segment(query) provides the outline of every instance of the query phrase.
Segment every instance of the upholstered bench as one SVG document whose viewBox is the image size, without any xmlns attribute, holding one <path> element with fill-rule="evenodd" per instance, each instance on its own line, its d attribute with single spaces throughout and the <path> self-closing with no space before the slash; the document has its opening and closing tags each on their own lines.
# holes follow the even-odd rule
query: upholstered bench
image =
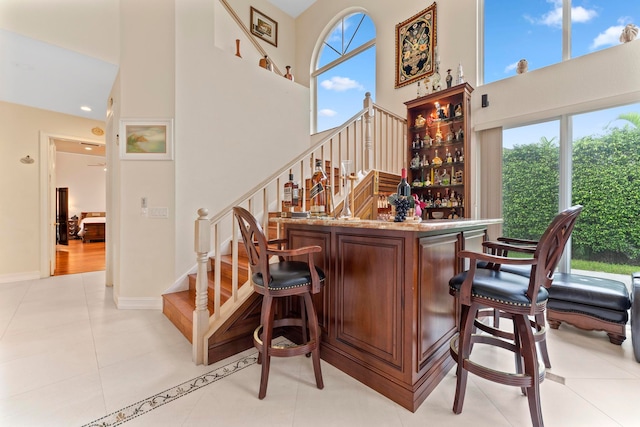
<svg viewBox="0 0 640 427">
<path fill-rule="evenodd" d="M 628 289 L 624 283 L 609 279 L 572 274 L 556 273 L 550 290 L 547 306 L 547 320 L 551 329 L 558 329 L 561 323 L 565 322 L 585 330 L 598 330 L 607 332 L 611 343 L 619 345 L 626 339 L 626 325 L 629 318 L 628 311 L 631 306 L 631 301 Z M 640 272 L 637 279 L 640 283 Z"/>
</svg>

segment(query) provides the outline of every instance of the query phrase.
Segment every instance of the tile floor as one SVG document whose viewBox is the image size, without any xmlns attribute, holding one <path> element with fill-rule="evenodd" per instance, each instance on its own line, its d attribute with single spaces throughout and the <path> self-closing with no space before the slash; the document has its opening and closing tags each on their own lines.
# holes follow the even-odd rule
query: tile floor
<svg viewBox="0 0 640 427">
<path fill-rule="evenodd" d="M 470 376 L 463 414 L 455 415 L 451 410 L 455 385 L 453 369 L 414 414 L 408 411 L 323 362 L 324 390 L 315 389 L 311 361 L 305 358 L 273 359 L 267 398 L 257 400 L 260 367 L 255 362 L 253 349 L 211 366 L 195 366 L 191 361 L 191 346 L 159 311 L 117 310 L 113 304 L 111 288 L 104 288 L 104 272 L 93 272 L 23 282 L 0 284 L 0 426 L 101 426 L 120 425 L 118 414 L 146 405 L 139 416 L 124 418 L 126 426 L 474 426 L 528 426 L 530 422 L 526 399 L 514 388 L 495 384 Z M 640 426 L 640 411 L 635 406 L 640 390 L 640 365 L 633 357 L 630 337 L 621 347 L 610 344 L 604 333 L 582 331 L 564 325 L 558 330 L 549 330 L 548 343 L 556 381 L 548 379 L 541 384 L 543 414 L 546 426 Z M 483 356 L 510 365 L 511 357 L 487 351 Z M 186 389 L 199 380 L 199 386 L 189 393 Z"/>
</svg>

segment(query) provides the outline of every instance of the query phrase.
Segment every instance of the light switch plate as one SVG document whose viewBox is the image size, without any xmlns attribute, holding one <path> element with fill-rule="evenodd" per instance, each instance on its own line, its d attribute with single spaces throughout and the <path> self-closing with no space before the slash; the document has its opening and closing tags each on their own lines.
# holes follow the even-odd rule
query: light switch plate
<svg viewBox="0 0 640 427">
<path fill-rule="evenodd" d="M 150 208 L 149 209 L 149 217 L 152 218 L 168 218 L 168 208 L 166 207 L 152 207 Z"/>
</svg>

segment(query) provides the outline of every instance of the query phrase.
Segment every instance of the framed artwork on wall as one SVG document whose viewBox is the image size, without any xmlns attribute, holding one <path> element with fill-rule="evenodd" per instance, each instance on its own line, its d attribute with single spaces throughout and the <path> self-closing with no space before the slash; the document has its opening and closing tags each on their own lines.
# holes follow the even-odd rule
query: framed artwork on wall
<svg viewBox="0 0 640 427">
<path fill-rule="evenodd" d="M 436 3 L 434 2 L 431 6 L 399 24 L 396 25 L 396 71 L 395 88 L 399 88 L 431 75 L 435 70 L 435 51 L 437 34 L 436 29 Z"/>
<path fill-rule="evenodd" d="M 119 127 L 119 140 L 120 158 L 124 160 L 173 160 L 173 119 L 121 119 Z"/>
<path fill-rule="evenodd" d="M 250 7 L 250 30 L 252 34 L 277 47 L 278 39 L 278 23 L 253 7 Z"/>
</svg>

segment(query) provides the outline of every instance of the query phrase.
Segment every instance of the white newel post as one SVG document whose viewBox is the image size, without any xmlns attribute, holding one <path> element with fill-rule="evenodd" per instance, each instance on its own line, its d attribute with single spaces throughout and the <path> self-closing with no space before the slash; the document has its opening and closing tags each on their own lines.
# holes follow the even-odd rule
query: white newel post
<svg viewBox="0 0 640 427">
<path fill-rule="evenodd" d="M 373 153 L 372 126 L 372 121 L 374 113 L 373 104 L 370 92 L 366 92 L 362 107 L 367 110 L 364 115 L 364 153 L 364 171 L 368 172 L 373 169 L 373 164 L 374 160 Z"/>
<path fill-rule="evenodd" d="M 209 258 L 211 226 L 208 218 L 208 209 L 202 208 L 198 210 L 198 218 L 195 222 L 195 251 L 197 254 L 197 271 L 196 288 L 195 309 L 193 313 L 192 348 L 192 360 L 198 365 L 204 363 L 204 353 L 207 349 L 203 338 L 208 329 L 209 319 L 209 313 L 207 308 L 208 296 L 207 298 L 208 278 L 207 270 Z"/>
</svg>

